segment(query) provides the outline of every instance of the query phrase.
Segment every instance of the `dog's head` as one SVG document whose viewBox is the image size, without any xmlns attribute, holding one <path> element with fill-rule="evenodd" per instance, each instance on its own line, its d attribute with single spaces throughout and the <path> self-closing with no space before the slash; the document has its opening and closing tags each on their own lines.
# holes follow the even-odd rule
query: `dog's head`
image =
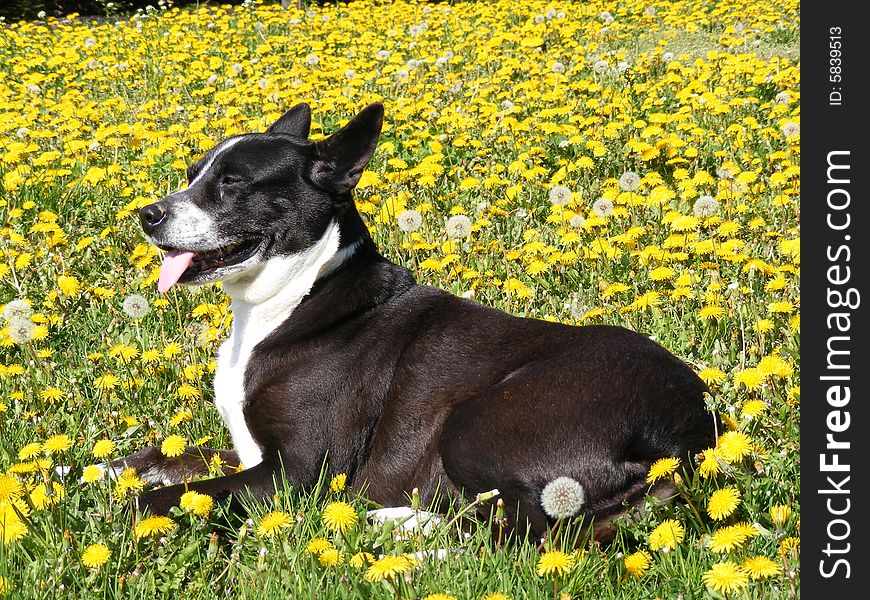
<svg viewBox="0 0 870 600">
<path fill-rule="evenodd" d="M 175 283 L 202 284 L 221 280 L 230 281 L 275 257 L 296 255 L 314 246 L 334 221 L 339 207 L 352 201 L 350 194 L 374 152 L 383 122 L 383 105 L 375 102 L 364 109 L 343 127 L 328 137 L 314 142 L 308 141 L 311 113 L 307 104 L 299 104 L 290 109 L 264 133 L 239 135 L 222 141 L 187 169 L 188 187 L 139 210 L 142 227 L 149 240 L 165 252 L 159 285 L 160 291 L 166 291 Z"/>
</svg>

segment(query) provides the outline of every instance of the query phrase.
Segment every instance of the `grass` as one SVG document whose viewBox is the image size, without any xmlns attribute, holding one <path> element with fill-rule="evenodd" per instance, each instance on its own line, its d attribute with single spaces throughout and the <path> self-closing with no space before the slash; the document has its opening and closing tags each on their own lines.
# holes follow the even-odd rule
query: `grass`
<svg viewBox="0 0 870 600">
<path fill-rule="evenodd" d="M 799 595 L 800 104 L 797 1 L 642 3 L 351 3 L 284 11 L 272 6 L 153 11 L 117 20 L 20 23 L 0 28 L 0 305 L 25 300 L 32 314 L 0 320 L 0 591 L 10 598 L 85 597 L 425 598 L 436 593 L 460 598 L 645 597 L 791 598 Z M 309 101 L 315 112 L 315 135 L 326 134 L 374 99 L 386 102 L 388 120 L 377 152 L 357 191 L 357 203 L 382 251 L 426 282 L 515 314 L 576 324 L 609 323 L 649 334 L 696 369 L 712 388 L 709 406 L 724 418 L 720 444 L 699 456 L 700 470 L 650 473 L 677 482 L 684 499 L 670 506 L 649 505 L 610 545 L 572 544 L 581 523 L 569 522 L 541 548 L 565 568 L 559 576 L 540 574 L 542 553 L 534 544 L 499 544 L 489 536 L 490 519 L 450 513 L 434 532 L 397 536 L 391 527 L 366 523 L 366 494 L 321 479 L 320 490 L 301 491 L 279 481 L 273 503 L 250 506 L 250 520 L 229 518 L 219 504 L 199 515 L 177 508 L 168 532 L 136 537 L 138 479 L 80 481 L 88 466 L 181 435 L 189 442 L 228 448 L 228 434 L 211 402 L 215 351 L 232 324 L 227 300 L 218 287 L 156 293 L 157 253 L 141 237 L 134 211 L 184 184 L 184 166 L 227 135 L 263 130 L 294 102 Z M 322 513 L 336 501 L 352 505 L 358 518 L 344 534 L 330 529 Z M 392 577 L 374 560 L 442 550 L 446 556 L 401 562 Z M 450 239 L 444 224 L 455 214 L 470 218 L 471 235 Z M 148 301 L 148 314 L 133 319 L 122 306 L 134 294 Z M 720 489 L 737 490 L 737 505 L 709 511 Z M 404 211 L 419 212 L 422 225 L 412 233 L 398 227 Z M 70 477 L 60 481 L 53 466 L 72 466 Z M 571 193 L 563 202 L 550 193 L 561 185 Z M 330 551 L 310 546 L 322 537 Z"/>
</svg>

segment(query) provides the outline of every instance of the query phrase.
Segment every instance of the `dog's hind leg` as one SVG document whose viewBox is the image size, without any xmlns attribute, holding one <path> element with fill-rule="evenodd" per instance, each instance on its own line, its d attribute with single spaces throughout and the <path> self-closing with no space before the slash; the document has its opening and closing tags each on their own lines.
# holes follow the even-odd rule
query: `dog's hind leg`
<svg viewBox="0 0 870 600">
<path fill-rule="evenodd" d="M 158 447 L 149 447 L 119 459 L 113 461 L 108 465 L 103 466 L 110 478 L 116 478 L 125 468 L 133 468 L 139 477 L 149 485 L 168 485 L 180 483 L 197 478 L 235 472 L 241 465 L 236 451 L 193 446 L 188 446 L 179 457 L 166 457 Z"/>
</svg>

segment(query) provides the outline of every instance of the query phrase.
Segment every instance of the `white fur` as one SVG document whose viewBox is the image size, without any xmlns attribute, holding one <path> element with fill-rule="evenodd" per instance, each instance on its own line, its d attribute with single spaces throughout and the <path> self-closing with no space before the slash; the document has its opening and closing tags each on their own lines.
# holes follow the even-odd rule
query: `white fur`
<svg viewBox="0 0 870 600">
<path fill-rule="evenodd" d="M 219 145 L 217 147 L 206 163 L 201 169 L 193 181 L 190 182 L 188 187 L 193 187 L 208 171 L 218 156 L 238 142 L 243 138 L 241 137 L 237 137 L 225 141 Z"/>
<path fill-rule="evenodd" d="M 224 290 L 232 297 L 233 324 L 230 336 L 219 349 L 214 384 L 217 407 L 227 426 L 240 459 L 247 469 L 262 461 L 261 449 L 254 440 L 246 424 L 243 410 L 246 402 L 244 386 L 245 373 L 254 347 L 290 316 L 294 310 L 308 293 L 318 278 L 335 269 L 353 253 L 339 252 L 339 227 L 333 221 L 319 241 L 309 249 L 292 255 L 273 258 L 244 272 L 224 280 Z"/>
<path fill-rule="evenodd" d="M 175 203 L 171 212 L 171 238 L 173 246 L 193 250 L 210 250 L 227 245 L 229 241 L 218 235 L 215 221 L 211 216 L 189 200 Z"/>
</svg>

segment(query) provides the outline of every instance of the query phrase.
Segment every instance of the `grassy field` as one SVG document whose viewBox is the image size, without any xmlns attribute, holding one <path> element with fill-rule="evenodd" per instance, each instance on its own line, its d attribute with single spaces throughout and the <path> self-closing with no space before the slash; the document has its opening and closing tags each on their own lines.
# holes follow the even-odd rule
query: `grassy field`
<svg viewBox="0 0 870 600">
<path fill-rule="evenodd" d="M 368 0 L 297 11 L 261 6 L 160 10 L 96 23 L 80 18 L 0 25 L 0 409 L 0 594 L 5 597 L 356 598 L 788 598 L 799 596 L 800 99 L 797 1 L 701 1 L 389 3 Z M 463 539 L 452 514 L 435 530 L 401 536 L 364 518 L 372 503 L 338 481 L 322 480 L 322 492 L 303 494 L 282 485 L 268 506 L 252 506 L 249 521 L 227 519 L 208 498 L 191 498 L 166 521 L 142 520 L 132 508 L 141 483 L 133 472 L 109 483 L 92 465 L 152 445 L 229 445 L 228 435 L 211 403 L 215 352 L 232 319 L 220 288 L 156 290 L 158 252 L 143 241 L 135 210 L 184 185 L 184 166 L 227 135 L 263 130 L 290 105 L 306 100 L 315 112 L 314 136 L 331 132 L 364 105 L 383 99 L 388 117 L 379 148 L 358 189 L 357 202 L 383 252 L 427 282 L 519 315 L 572 323 L 620 324 L 652 336 L 696 369 L 714 392 L 708 405 L 725 420 L 717 447 L 704 451 L 692 476 L 673 463 L 655 464 L 648 479 L 674 478 L 684 501 L 650 508 L 608 545 L 572 545 L 579 525 L 568 522 L 542 545 L 495 543 L 484 521 Z M 54 472 L 56 464 L 73 467 L 63 481 Z"/>
</svg>

